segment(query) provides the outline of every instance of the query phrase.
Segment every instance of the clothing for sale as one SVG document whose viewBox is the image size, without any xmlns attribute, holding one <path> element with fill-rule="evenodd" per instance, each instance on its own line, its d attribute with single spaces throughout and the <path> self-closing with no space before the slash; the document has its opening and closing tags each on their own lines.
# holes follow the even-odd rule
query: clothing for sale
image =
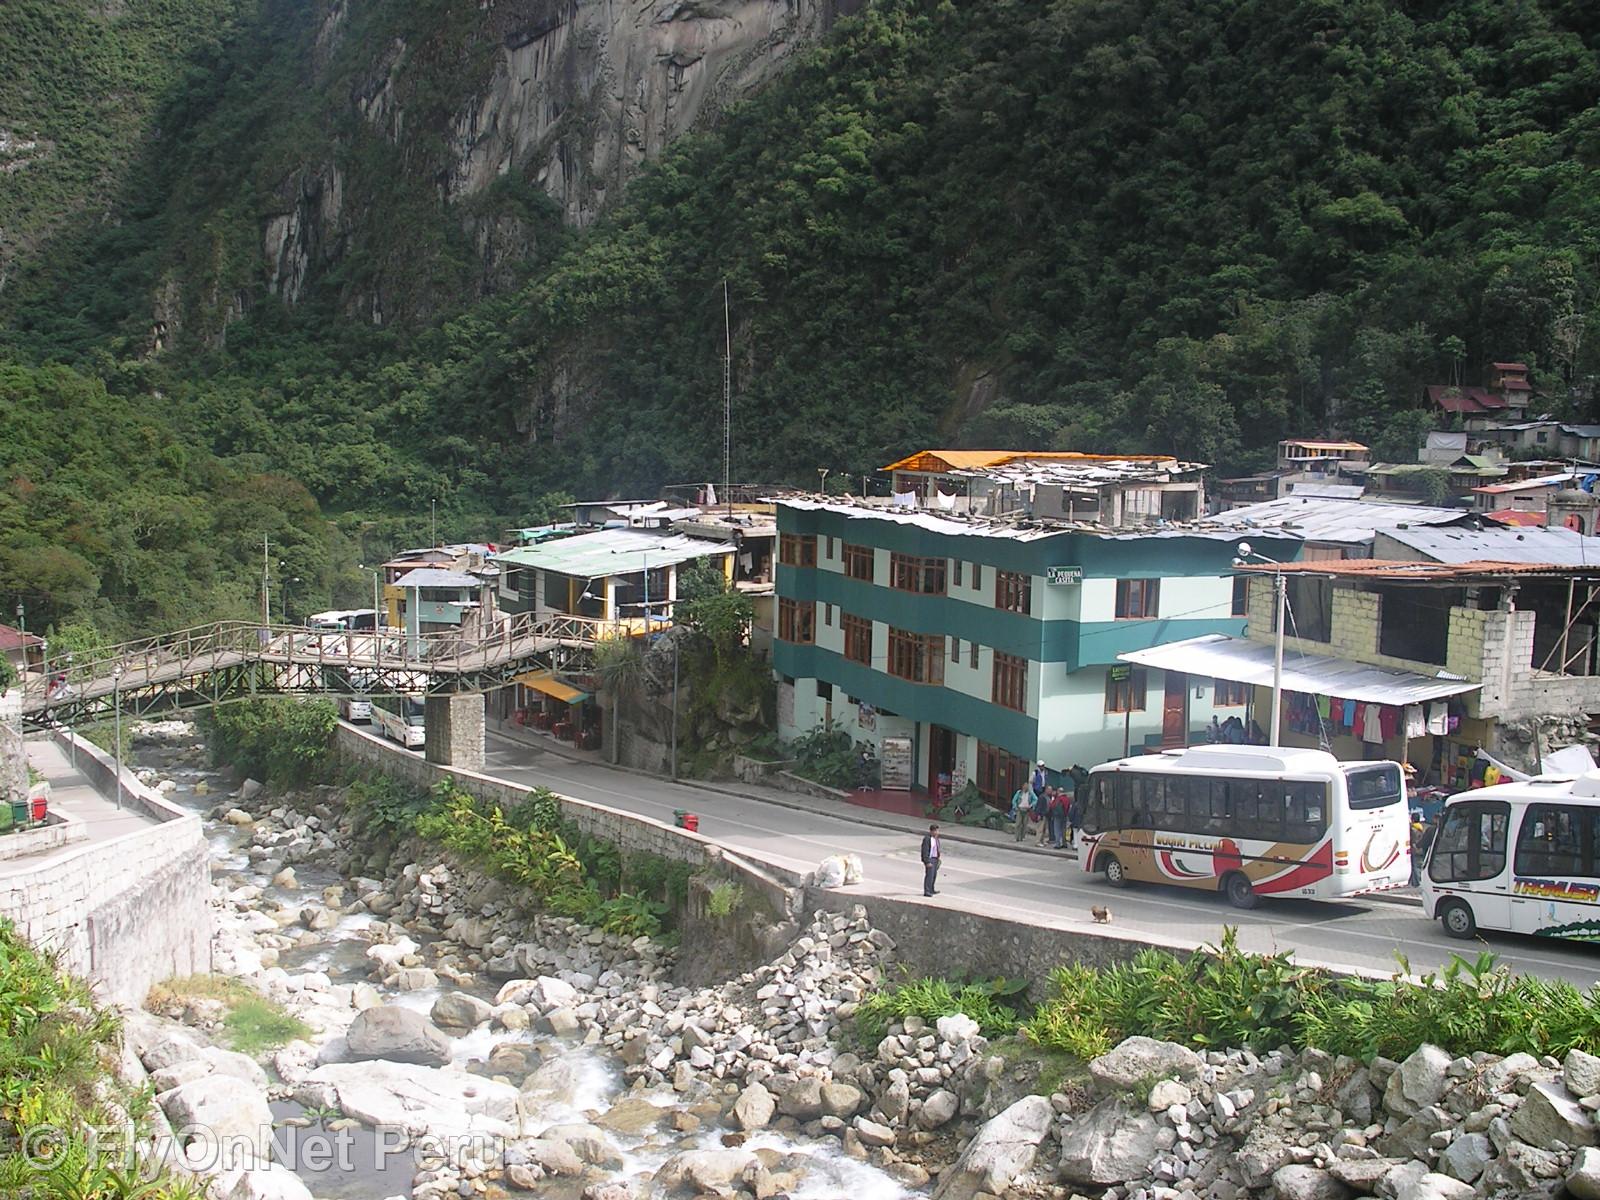
<svg viewBox="0 0 1600 1200">
<path fill-rule="evenodd" d="M 1377 742 L 1382 740 L 1381 726 L 1381 714 L 1380 705 L 1369 703 L 1363 706 L 1362 719 L 1362 740 L 1370 742 Z"/>
<path fill-rule="evenodd" d="M 1400 727 L 1400 710 L 1391 706 L 1384 706 L 1381 711 L 1380 718 L 1380 725 L 1383 735 L 1383 740 L 1387 741 L 1397 733 Z"/>
<path fill-rule="evenodd" d="M 1409 739 L 1419 738 L 1427 734 L 1427 727 L 1424 711 L 1421 705 L 1408 705 L 1404 711 L 1404 722 L 1405 736 Z"/>
<path fill-rule="evenodd" d="M 1429 704 L 1427 710 L 1426 728 L 1428 733 L 1439 737 L 1448 733 L 1448 707 L 1443 701 L 1437 701 Z"/>
</svg>

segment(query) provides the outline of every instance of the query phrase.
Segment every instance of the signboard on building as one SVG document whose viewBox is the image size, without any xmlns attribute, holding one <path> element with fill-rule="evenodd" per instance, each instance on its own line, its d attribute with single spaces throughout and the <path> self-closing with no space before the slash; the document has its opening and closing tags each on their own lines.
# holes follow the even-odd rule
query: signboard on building
<svg viewBox="0 0 1600 1200">
<path fill-rule="evenodd" d="M 1059 565 L 1047 567 L 1047 583 L 1051 585 L 1060 585 L 1081 584 L 1083 579 L 1083 570 L 1081 566 L 1071 566 Z"/>
<path fill-rule="evenodd" d="M 1131 674 L 1131 666 L 1124 664 L 1111 666 L 1108 671 L 1108 677 L 1115 682 L 1120 682 L 1128 680 Z"/>
<path fill-rule="evenodd" d="M 881 742 L 880 756 L 881 772 L 881 788 L 888 790 L 911 790 L 913 770 L 912 741 L 909 737 L 884 737 Z"/>
</svg>

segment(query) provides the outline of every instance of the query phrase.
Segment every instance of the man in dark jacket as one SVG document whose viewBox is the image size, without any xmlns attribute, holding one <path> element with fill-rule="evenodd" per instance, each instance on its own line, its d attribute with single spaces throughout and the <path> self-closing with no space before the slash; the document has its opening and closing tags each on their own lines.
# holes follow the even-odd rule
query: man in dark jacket
<svg viewBox="0 0 1600 1200">
<path fill-rule="evenodd" d="M 933 896 L 937 891 L 935 885 L 941 859 L 941 851 L 938 824 L 932 824 L 921 842 L 921 860 L 925 866 L 924 883 L 924 896 Z"/>
</svg>

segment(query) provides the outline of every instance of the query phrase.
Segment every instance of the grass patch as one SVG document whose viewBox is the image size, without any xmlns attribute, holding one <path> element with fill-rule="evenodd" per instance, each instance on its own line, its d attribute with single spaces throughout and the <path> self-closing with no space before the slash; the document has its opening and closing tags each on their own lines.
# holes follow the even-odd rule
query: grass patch
<svg viewBox="0 0 1600 1200">
<path fill-rule="evenodd" d="M 941 1017 L 962 1013 L 978 1022 L 985 1037 L 993 1039 L 1016 1033 L 1019 1023 L 1019 1015 L 1007 998 L 1021 994 L 1026 985 L 1022 981 L 1000 980 L 959 983 L 937 978 L 908 978 L 866 996 L 857 1010 L 857 1038 L 865 1046 L 874 1046 L 886 1036 L 889 1025 L 916 1015 L 931 1024 Z"/>
<path fill-rule="evenodd" d="M 707 906 L 709 914 L 715 919 L 725 919 L 743 907 L 745 899 L 744 889 L 739 884 L 725 881 L 714 885 L 709 892 Z"/>
<path fill-rule="evenodd" d="M 172 979 L 153 986 L 147 996 L 146 1008 L 159 1013 L 187 1000 L 200 999 L 219 1001 L 228 1009 L 221 1021 L 231 1048 L 252 1057 L 310 1034 L 309 1026 L 240 980 L 218 975 L 197 975 Z"/>
</svg>

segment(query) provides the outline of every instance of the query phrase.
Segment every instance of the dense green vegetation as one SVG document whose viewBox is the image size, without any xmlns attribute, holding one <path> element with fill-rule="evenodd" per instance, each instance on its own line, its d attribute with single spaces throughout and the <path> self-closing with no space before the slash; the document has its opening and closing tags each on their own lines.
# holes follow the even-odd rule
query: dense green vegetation
<svg viewBox="0 0 1600 1200">
<path fill-rule="evenodd" d="M 411 533 L 437 497 L 449 531 L 481 535 L 535 516 L 549 489 L 644 493 L 661 483 L 717 476 L 724 280 L 734 313 L 735 475 L 808 484 L 820 465 L 854 476 L 920 445 L 944 442 L 1177 451 L 1231 468 L 1253 466 L 1280 435 L 1337 428 L 1402 454 L 1419 431 L 1422 382 L 1475 377 L 1488 359 L 1527 359 L 1556 412 L 1593 417 L 1600 215 L 1600 9 L 1570 0 L 1293 1 L 881 0 L 708 132 L 681 140 L 589 231 L 562 234 L 537 189 L 513 173 L 486 194 L 449 206 L 438 193 L 450 122 L 487 69 L 476 4 L 371 4 L 326 52 L 315 7 L 261 0 L 199 50 L 157 105 L 162 138 L 136 153 L 115 222 L 81 221 L 29 166 L 30 197 L 60 230 L 51 255 L 29 257 L 0 298 L 0 349 L 29 364 L 65 357 L 120 399 L 125 420 L 184 446 L 188 466 L 143 466 L 193 499 L 204 530 L 224 485 L 193 477 L 202 463 L 230 479 L 292 480 L 306 490 L 296 529 L 330 516 L 346 536 L 304 571 L 313 603 L 360 587 L 351 565 Z M 261 221 L 339 171 L 345 211 L 292 307 L 266 294 Z M 116 554 L 70 542 L 20 581 L 75 619 L 129 607 Z M 178 597 L 145 603 L 129 624 L 168 622 L 182 597 L 198 609 L 249 600 L 245 529 L 273 523 L 260 513 L 209 563 L 165 557 Z M 411 48 L 394 78 L 408 133 L 393 141 L 354 108 L 397 31 Z M 490 217 L 520 230 L 516 270 L 485 272 L 469 229 Z M 23 500 L 4 529 L 22 545 L 56 545 L 56 513 Z M 72 112 L 71 73 L 20 61 L 21 88 Z M 221 30 L 228 4 L 149 7 Z M 157 308 L 171 348 L 144 361 Z M 158 76 L 138 67 L 144 97 Z"/>
<path fill-rule="evenodd" d="M 150 1174 L 120 1151 L 110 1131 L 123 1126 L 144 1133 L 153 1100 L 148 1090 L 134 1094 L 114 1077 L 120 1026 L 114 1014 L 94 1006 L 89 986 L 62 971 L 50 957 L 32 949 L 8 921 L 0 920 L 0 1195 L 34 1197 L 38 1200 L 200 1200 L 202 1189 L 195 1181 Z"/>
<path fill-rule="evenodd" d="M 333 770 L 332 743 L 338 715 L 330 700 L 279 697 L 255 699 L 219 706 L 209 720 L 209 745 L 215 762 L 228 765 L 245 776 L 282 787 L 291 787 L 329 778 Z"/>
<path fill-rule="evenodd" d="M 1486 952 L 1470 962 L 1457 956 L 1440 972 L 1414 977 L 1405 962 L 1391 979 L 1360 979 L 1296 965 L 1290 953 L 1263 955 L 1241 951 L 1234 928 L 1225 928 L 1220 943 L 1182 955 L 1148 947 L 1128 961 L 1102 968 L 1076 964 L 1057 966 L 1043 983 L 1044 998 L 1030 1019 L 1019 1019 L 1008 1003 L 1026 984 L 1007 980 L 959 984 L 935 978 L 902 979 L 865 997 L 858 1011 L 858 1036 L 869 1048 L 882 1038 L 889 1024 L 915 1014 L 930 1023 L 958 1011 L 975 1018 L 990 1038 L 1019 1034 L 1045 1052 L 1083 1062 L 1104 1053 L 1129 1036 L 1144 1035 L 1203 1049 L 1308 1047 L 1367 1060 L 1379 1055 L 1400 1061 L 1425 1042 L 1459 1055 L 1481 1051 L 1561 1056 L 1571 1049 L 1600 1050 L 1600 991 L 1581 992 L 1570 983 L 1514 974 Z"/>
</svg>

